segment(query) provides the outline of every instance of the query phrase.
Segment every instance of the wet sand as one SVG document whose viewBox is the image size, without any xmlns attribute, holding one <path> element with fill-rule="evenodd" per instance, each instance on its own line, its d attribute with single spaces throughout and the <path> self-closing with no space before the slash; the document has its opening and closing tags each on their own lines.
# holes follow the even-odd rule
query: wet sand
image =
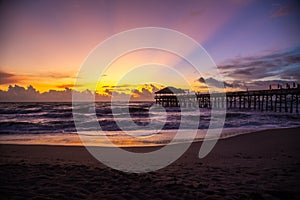
<svg viewBox="0 0 300 200">
<path fill-rule="evenodd" d="M 193 143 L 187 152 L 179 159 L 169 166 L 155 172 L 140 174 L 133 174 L 117 171 L 109 168 L 99 162 L 90 155 L 84 147 L 33 145 L 0 145 L 0 175 L 1 179 L 0 186 L 1 199 L 31 199 L 36 198 L 59 199 L 162 199 L 300 199 L 300 128 L 291 128 L 263 131 L 234 137 L 218 141 L 212 152 L 203 159 L 197 158 L 201 142 Z M 129 151 L 140 152 L 155 151 L 155 147 L 135 148 L 128 148 Z"/>
</svg>

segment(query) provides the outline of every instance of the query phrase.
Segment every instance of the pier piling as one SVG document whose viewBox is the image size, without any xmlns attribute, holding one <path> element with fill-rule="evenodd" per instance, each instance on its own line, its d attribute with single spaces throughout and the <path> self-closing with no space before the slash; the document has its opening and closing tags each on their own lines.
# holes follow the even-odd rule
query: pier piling
<svg viewBox="0 0 300 200">
<path fill-rule="evenodd" d="M 299 113 L 299 105 L 300 87 L 294 88 L 284 88 L 280 87 L 279 89 L 259 90 L 219 93 L 207 94 L 209 93 L 187 93 L 183 90 L 174 88 L 170 89 L 165 88 L 155 93 L 155 102 L 165 107 L 193 107 L 197 106 L 200 108 L 211 108 L 213 107 L 218 109 L 222 108 L 231 109 L 256 110 L 260 111 L 287 112 L 293 113 L 294 112 Z"/>
</svg>

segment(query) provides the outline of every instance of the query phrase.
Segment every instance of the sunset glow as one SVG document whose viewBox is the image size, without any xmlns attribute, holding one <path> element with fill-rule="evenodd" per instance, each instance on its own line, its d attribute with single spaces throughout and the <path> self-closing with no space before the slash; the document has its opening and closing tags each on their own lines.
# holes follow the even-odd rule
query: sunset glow
<svg viewBox="0 0 300 200">
<path fill-rule="evenodd" d="M 224 78 L 227 91 L 250 89 L 259 89 L 285 82 L 299 82 L 300 30 L 296 20 L 299 16 L 298 5 L 293 1 L 235 1 L 229 0 L 225 2 L 213 1 L 192 2 L 156 1 L 146 2 L 132 1 L 128 2 L 118 1 L 45 1 L 39 2 L 23 1 L 18 3 L 9 1 L 2 3 L 1 12 L 0 86 L 0 90 L 7 91 L 10 85 L 16 85 L 26 88 L 31 85 L 38 91 L 42 93 L 50 90 L 63 91 L 67 88 L 74 89 L 74 83 L 81 66 L 96 46 L 113 35 L 130 29 L 144 27 L 160 27 L 172 29 L 183 33 L 192 38 L 202 45 L 217 65 Z M 193 91 L 205 91 L 205 84 L 198 81 L 201 76 L 197 74 L 187 62 L 172 53 L 155 50 L 143 50 L 129 53 L 114 61 L 105 73 L 99 80 L 97 87 L 97 93 L 104 96 L 109 95 L 114 90 L 121 93 L 133 94 L 135 90 L 153 93 L 154 88 L 146 86 L 152 83 L 157 89 L 163 86 L 170 85 L 187 89 L 188 86 L 175 75 L 174 69 L 187 79 Z M 82 90 L 93 88 L 89 83 L 82 84 Z M 213 75 L 204 73 L 205 78 L 213 78 Z M 159 70 L 156 64 L 167 67 Z M 163 42 L 169 38 L 157 38 Z M 136 68 L 144 66 L 142 71 Z"/>
</svg>

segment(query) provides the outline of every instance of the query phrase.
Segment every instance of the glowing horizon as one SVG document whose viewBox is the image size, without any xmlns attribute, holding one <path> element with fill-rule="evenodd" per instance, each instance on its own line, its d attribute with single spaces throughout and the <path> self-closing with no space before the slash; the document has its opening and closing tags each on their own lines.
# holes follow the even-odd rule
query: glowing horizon
<svg viewBox="0 0 300 200">
<path fill-rule="evenodd" d="M 71 1 L 31 2 L 19 2 L 9 1 L 2 3 L 0 24 L 2 32 L 0 36 L 2 46 L 0 50 L 0 90 L 7 92 L 9 85 L 18 85 L 24 87 L 31 85 L 42 93 L 52 90 L 63 91 L 67 88 L 73 88 L 79 69 L 91 51 L 100 43 L 114 34 L 134 28 L 143 27 L 162 27 L 172 29 L 183 33 L 194 39 L 204 47 L 220 69 L 228 91 L 246 89 L 244 88 L 258 89 L 285 82 L 300 82 L 300 38 L 300 29 L 297 23 L 299 4 L 295 1 L 276 1 L 276 4 L 251 0 L 243 1 L 229 1 L 199 2 L 186 3 L 182 2 L 166 1 L 141 2 L 135 1 L 128 3 L 121 1 L 100 1 L 78 2 Z M 136 90 L 143 91 L 143 85 L 153 83 L 156 87 L 171 86 L 188 89 L 188 86 L 169 70 L 165 69 L 158 70 L 150 66 L 157 64 L 165 65 L 180 72 L 187 80 L 192 89 L 196 91 L 205 91 L 205 84 L 199 80 L 204 77 L 206 79 L 214 79 L 213 74 L 204 74 L 200 76 L 183 60 L 167 52 L 144 50 L 130 53 L 120 58 L 113 63 L 103 77 L 99 77 L 99 81 L 96 92 L 105 96 L 118 87 L 117 91 L 129 94 Z M 121 84 L 118 80 L 131 70 L 130 78 L 122 80 Z M 133 69 L 144 65 L 148 65 L 143 72 Z M 83 85 L 82 90 L 89 89 L 89 82 Z M 153 92 L 152 88 L 144 86 L 145 91 Z M 157 38 L 163 42 L 169 38 Z M 120 89 L 119 84 L 127 86 Z"/>
</svg>

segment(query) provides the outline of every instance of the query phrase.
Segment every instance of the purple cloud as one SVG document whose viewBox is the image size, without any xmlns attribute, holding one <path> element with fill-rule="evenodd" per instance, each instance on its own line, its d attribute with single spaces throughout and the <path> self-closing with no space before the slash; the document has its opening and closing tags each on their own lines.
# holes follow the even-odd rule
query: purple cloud
<svg viewBox="0 0 300 200">
<path fill-rule="evenodd" d="M 275 77 L 279 80 L 293 81 L 300 82 L 300 48 L 289 51 L 286 51 L 268 54 L 269 55 L 258 56 L 240 57 L 235 59 L 229 60 L 226 64 L 218 66 L 223 75 L 227 78 L 230 78 L 239 81 L 243 81 L 247 82 L 256 81 L 260 79 L 270 79 Z"/>
<path fill-rule="evenodd" d="M 17 81 L 17 80 L 14 74 L 9 73 L 4 71 L 0 71 L 0 85 L 3 84 L 7 84 L 16 83 Z"/>
</svg>

